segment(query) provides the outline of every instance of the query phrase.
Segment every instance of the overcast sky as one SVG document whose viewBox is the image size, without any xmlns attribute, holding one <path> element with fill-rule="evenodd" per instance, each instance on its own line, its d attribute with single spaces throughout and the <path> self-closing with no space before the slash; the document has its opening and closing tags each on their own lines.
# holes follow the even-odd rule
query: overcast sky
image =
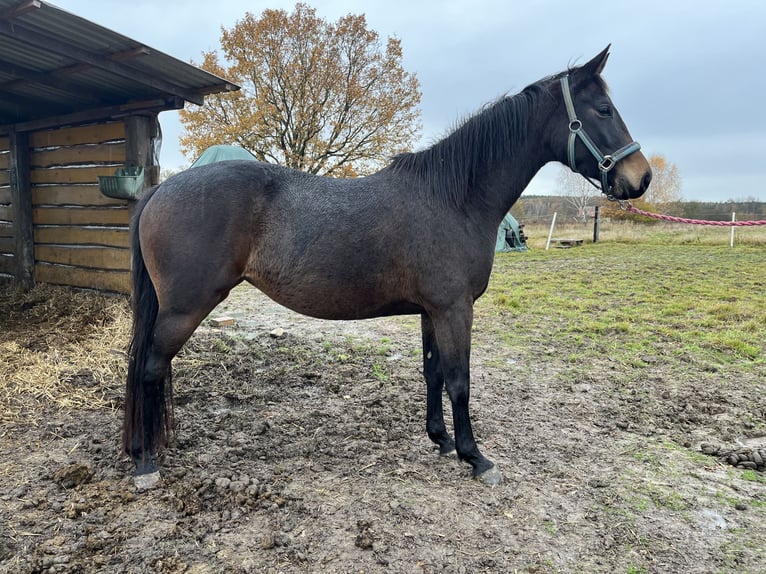
<svg viewBox="0 0 766 574">
<path fill-rule="evenodd" d="M 576 63 L 583 63 L 611 42 L 611 55 L 604 73 L 614 101 L 635 139 L 641 143 L 645 155 L 660 153 L 677 166 L 682 178 L 682 193 L 684 200 L 721 201 L 753 197 L 766 202 L 766 4 L 761 0 L 644 0 L 637 2 L 550 0 L 307 0 L 322 18 L 333 21 L 348 13 L 365 13 L 369 29 L 401 39 L 405 68 L 421 81 L 423 133 L 419 148 L 441 138 L 460 120 L 486 103 Z M 279 0 L 131 0 L 54 0 L 53 4 L 186 62 L 199 62 L 203 51 L 219 49 L 221 27 L 230 28 L 248 12 L 258 15 L 265 8 L 280 8 L 291 12 L 296 2 Z M 182 131 L 177 112 L 159 114 L 164 134 L 161 161 L 163 170 L 188 166 L 194 158 L 185 158 L 178 149 L 178 138 Z M 559 164 L 542 169 L 525 193 L 553 193 Z"/>
</svg>

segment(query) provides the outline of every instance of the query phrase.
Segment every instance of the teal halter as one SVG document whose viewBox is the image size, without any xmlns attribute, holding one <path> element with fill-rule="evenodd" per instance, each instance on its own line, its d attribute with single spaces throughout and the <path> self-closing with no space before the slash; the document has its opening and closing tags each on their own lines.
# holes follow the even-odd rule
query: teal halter
<svg viewBox="0 0 766 574">
<path fill-rule="evenodd" d="M 598 162 L 598 168 L 601 173 L 601 190 L 609 199 L 613 198 L 608 182 L 608 172 L 621 160 L 632 153 L 640 149 L 640 144 L 634 141 L 624 146 L 611 154 L 603 154 L 587 134 L 581 122 L 576 115 L 569 85 L 568 73 L 560 79 L 565 104 L 569 119 L 568 160 L 570 169 L 576 173 L 575 148 L 576 138 L 579 137 Z M 585 176 L 596 188 L 598 186 Z"/>
</svg>

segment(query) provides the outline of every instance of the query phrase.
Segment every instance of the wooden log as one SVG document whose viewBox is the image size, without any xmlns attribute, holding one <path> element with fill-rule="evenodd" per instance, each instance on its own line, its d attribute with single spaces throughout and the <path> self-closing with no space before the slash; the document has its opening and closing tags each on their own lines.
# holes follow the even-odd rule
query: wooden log
<svg viewBox="0 0 766 574">
<path fill-rule="evenodd" d="M 34 229 L 35 244 L 93 245 L 97 246 L 118 247 L 129 248 L 129 232 L 127 228 L 110 228 L 63 226 L 39 226 Z"/>
<path fill-rule="evenodd" d="M 63 285 L 124 293 L 130 293 L 130 273 L 126 271 L 101 271 L 40 263 L 35 266 L 35 274 L 37 281 L 46 283 Z"/>
<path fill-rule="evenodd" d="M 10 184 L 10 172 L 7 170 L 0 170 L 0 186 L 9 186 Z"/>
<path fill-rule="evenodd" d="M 93 269 L 116 270 L 130 271 L 130 251 L 126 248 L 113 248 L 98 246 L 75 246 L 53 245 L 37 245 L 35 251 L 37 262 L 53 263 Z"/>
<path fill-rule="evenodd" d="M 62 168 L 44 169 L 38 168 L 31 171 L 31 184 L 68 184 L 91 183 L 98 183 L 98 176 L 113 176 L 116 168 L 115 166 L 106 166 L 104 167 L 92 167 Z"/>
<path fill-rule="evenodd" d="M 31 154 L 31 164 L 32 168 L 69 165 L 106 163 L 114 166 L 113 170 L 125 163 L 125 143 L 67 147 L 61 147 L 36 151 Z"/>
<path fill-rule="evenodd" d="M 0 221 L 4 221 L 13 222 L 13 209 L 12 205 L 4 205 L 0 204 Z"/>
<path fill-rule="evenodd" d="M 9 166 L 10 154 L 6 153 L 0 153 L 0 170 L 5 170 L 9 169 Z"/>
<path fill-rule="evenodd" d="M 14 238 L 14 225 L 11 223 L 0 222 L 0 238 Z"/>
<path fill-rule="evenodd" d="M 33 210 L 34 225 L 70 225 L 93 226 L 127 226 L 129 222 L 129 214 L 127 208 L 116 208 L 108 207 L 102 208 L 94 207 L 90 208 L 66 207 L 38 207 Z"/>
<path fill-rule="evenodd" d="M 15 239 L 11 237 L 0 237 L 0 254 L 15 254 Z"/>
<path fill-rule="evenodd" d="M 13 255 L 5 254 L 0 254 L 0 274 L 9 275 L 15 275 L 16 265 L 15 259 Z"/>
<path fill-rule="evenodd" d="M 34 206 L 49 205 L 104 206 L 120 206 L 127 207 L 128 203 L 126 200 L 117 199 L 108 197 L 102 194 L 97 186 L 93 185 L 58 185 L 54 186 L 37 186 L 32 188 L 32 200 Z M 0 191 L 0 203 L 2 203 L 2 194 Z"/>
<path fill-rule="evenodd" d="M 0 204 L 10 204 L 11 202 L 11 192 L 10 188 L 0 188 Z"/>
<path fill-rule="evenodd" d="M 41 148 L 59 146 L 69 146 L 83 144 L 94 144 L 120 140 L 124 140 L 125 136 L 124 124 L 121 122 L 105 123 L 59 129 L 45 130 L 35 132 L 30 135 L 30 147 L 35 148 Z"/>
</svg>

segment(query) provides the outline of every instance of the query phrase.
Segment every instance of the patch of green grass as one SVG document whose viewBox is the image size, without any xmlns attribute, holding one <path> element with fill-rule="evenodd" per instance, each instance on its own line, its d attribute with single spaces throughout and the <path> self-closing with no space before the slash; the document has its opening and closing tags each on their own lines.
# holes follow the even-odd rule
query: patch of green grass
<svg viewBox="0 0 766 574">
<path fill-rule="evenodd" d="M 608 243 L 586 244 L 574 249 L 498 254 L 486 297 L 480 299 L 476 306 L 476 323 L 493 331 L 494 337 L 513 330 L 518 344 L 545 337 L 567 357 L 575 353 L 581 359 L 605 353 L 620 363 L 638 365 L 642 354 L 688 353 L 696 360 L 723 365 L 735 364 L 751 370 L 766 361 L 766 306 L 763 301 L 766 260 L 762 248 L 744 246 L 732 249 L 722 246 L 661 244 L 640 245 Z"/>
<path fill-rule="evenodd" d="M 213 343 L 213 351 L 217 353 L 228 354 L 232 352 L 232 348 L 222 339 L 215 339 Z"/>
<path fill-rule="evenodd" d="M 390 373 L 382 364 L 378 363 L 372 363 L 372 376 L 377 379 L 381 381 L 387 381 L 390 377 Z"/>
<path fill-rule="evenodd" d="M 764 473 L 749 469 L 747 469 L 742 471 L 741 476 L 743 480 L 765 484 L 766 484 L 766 476 Z"/>
<path fill-rule="evenodd" d="M 547 533 L 552 536 L 556 534 L 557 530 L 558 530 L 554 522 L 549 520 L 545 520 L 543 523 L 544 528 Z"/>
</svg>

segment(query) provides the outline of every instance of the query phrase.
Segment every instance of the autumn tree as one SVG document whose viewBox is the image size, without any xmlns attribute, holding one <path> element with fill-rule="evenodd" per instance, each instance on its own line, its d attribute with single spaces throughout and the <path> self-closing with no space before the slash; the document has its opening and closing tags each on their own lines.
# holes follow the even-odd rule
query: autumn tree
<svg viewBox="0 0 766 574">
<path fill-rule="evenodd" d="M 292 13 L 281 10 L 265 10 L 259 18 L 248 13 L 230 29 L 222 29 L 221 44 L 224 62 L 216 51 L 204 53 L 201 68 L 242 85 L 241 91 L 206 96 L 206 105 L 181 111 L 180 116 L 186 132 L 180 139 L 182 152 L 195 157 L 210 145 L 219 144 L 239 145 L 249 150 L 259 159 L 318 174 L 345 176 L 368 173 L 376 169 L 390 156 L 409 149 L 420 127 L 420 92 L 418 78 L 402 68 L 402 49 L 399 39 L 388 38 L 384 48 L 376 32 L 368 29 L 364 15 L 346 15 L 333 24 L 319 18 L 314 9 L 299 2 Z"/>
<path fill-rule="evenodd" d="M 648 204 L 659 206 L 680 202 L 682 200 L 681 187 L 681 178 L 677 166 L 666 159 L 663 155 L 657 154 L 652 154 L 648 159 L 652 172 L 652 179 L 648 189 L 642 198 Z"/>
</svg>

